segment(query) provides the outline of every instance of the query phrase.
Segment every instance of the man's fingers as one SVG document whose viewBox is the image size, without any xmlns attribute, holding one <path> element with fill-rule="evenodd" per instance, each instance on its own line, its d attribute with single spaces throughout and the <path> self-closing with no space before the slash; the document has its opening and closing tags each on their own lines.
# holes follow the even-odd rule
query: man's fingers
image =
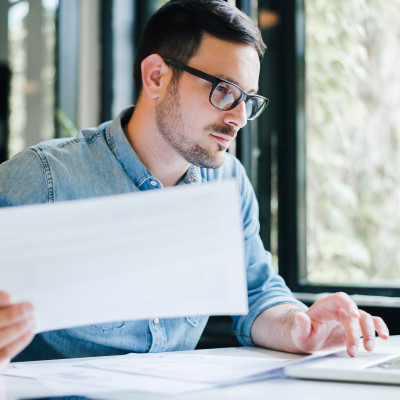
<svg viewBox="0 0 400 400">
<path fill-rule="evenodd" d="M 29 303 L 20 303 L 0 308 L 0 329 L 6 328 L 20 322 L 33 318 L 33 306 Z"/>
<path fill-rule="evenodd" d="M 373 320 L 374 327 L 380 338 L 384 339 L 388 339 L 389 337 L 389 330 L 386 324 L 381 317 L 373 317 L 372 316 Z"/>
<path fill-rule="evenodd" d="M 310 335 L 311 331 L 311 321 L 309 317 L 304 313 L 299 313 L 295 315 L 294 328 L 294 333 L 299 336 L 303 337 L 307 337 Z"/>
<path fill-rule="evenodd" d="M 387 339 L 389 336 L 389 331 L 385 323 L 382 318 L 373 316 L 363 311 L 361 311 L 360 323 L 364 344 L 365 349 L 369 351 L 373 351 L 375 344 L 375 332 L 377 332 L 379 336 L 383 339 Z"/>
<path fill-rule="evenodd" d="M 0 350 L 8 346 L 23 336 L 28 333 L 32 333 L 34 330 L 34 322 L 33 318 L 21 322 L 0 330 Z"/>
<path fill-rule="evenodd" d="M 350 317 L 354 317 L 358 318 L 360 317 L 360 313 L 358 308 L 356 304 L 347 294 L 343 292 L 338 292 L 340 293 L 336 293 L 335 300 L 340 308 L 347 312 L 348 313 Z"/>
<path fill-rule="evenodd" d="M 295 315 L 293 327 L 291 334 L 293 342 L 297 348 L 301 351 L 312 351 L 313 349 L 308 349 L 307 343 L 311 334 L 312 328 L 312 322 L 308 315 L 304 313 L 299 313 Z"/>
<path fill-rule="evenodd" d="M 0 372 L 3 371 L 10 361 L 10 358 L 6 358 L 4 359 L 0 359 Z"/>
<path fill-rule="evenodd" d="M 360 313 L 357 306 L 353 300 L 345 293 L 341 292 L 338 293 L 332 294 L 324 297 L 316 301 L 310 308 L 307 313 L 312 320 L 339 320 L 340 322 L 339 310 L 346 312 L 350 317 L 360 318 Z"/>
<path fill-rule="evenodd" d="M 2 303 L 2 307 L 0 307 L 0 370 L 4 368 L 8 363 L 10 359 L 20 352 L 23 348 L 27 346 L 34 336 L 34 325 L 33 308 L 30 303 L 23 303 L 12 305 L 6 305 L 9 300 L 8 295 L 4 296 L 4 292 L 0 292 L 0 296 Z"/>
<path fill-rule="evenodd" d="M 387 326 L 380 317 L 374 317 L 358 308 L 355 302 L 346 293 L 334 293 L 318 300 L 304 313 L 297 314 L 293 324 L 292 335 L 293 343 L 300 349 L 307 352 L 316 350 L 329 348 L 346 345 L 348 354 L 353 357 L 358 354 L 360 337 L 363 336 L 363 343 L 366 350 L 371 351 L 375 348 L 375 330 L 381 338 L 386 339 L 390 336 Z"/>
<path fill-rule="evenodd" d="M 2 307 L 10 304 L 10 298 L 9 294 L 5 292 L 0 290 L 0 307 Z"/>
<path fill-rule="evenodd" d="M 349 316 L 346 310 L 339 309 L 338 314 L 339 319 L 344 329 L 346 338 L 346 344 L 348 353 L 351 357 L 355 357 L 358 353 L 359 343 L 359 339 L 361 335 L 359 319 L 355 317 Z"/>
<path fill-rule="evenodd" d="M 0 350 L 0 368 L 4 368 L 6 366 L 10 359 L 17 355 L 20 352 L 30 343 L 34 336 L 34 332 L 28 332 L 16 340 Z"/>
<path fill-rule="evenodd" d="M 366 350 L 371 351 L 374 349 L 375 343 L 375 328 L 373 318 L 371 315 L 363 311 L 361 311 L 361 316 L 359 322 L 360 322 L 361 332 L 363 339 L 364 346 Z"/>
</svg>

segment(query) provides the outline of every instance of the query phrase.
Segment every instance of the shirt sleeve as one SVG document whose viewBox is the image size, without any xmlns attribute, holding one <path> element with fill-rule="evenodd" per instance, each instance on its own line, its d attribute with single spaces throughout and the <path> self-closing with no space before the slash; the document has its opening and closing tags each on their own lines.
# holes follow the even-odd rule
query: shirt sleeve
<svg viewBox="0 0 400 400">
<path fill-rule="evenodd" d="M 233 329 L 240 343 L 247 346 L 253 346 L 254 344 L 251 338 L 251 328 L 254 321 L 258 315 L 268 308 L 284 303 L 291 303 L 307 307 L 303 304 L 296 300 L 282 278 L 274 272 L 271 266 L 271 254 L 265 250 L 259 234 L 259 213 L 257 200 L 254 191 L 242 165 L 240 165 L 237 177 L 242 203 L 242 212 L 244 227 L 245 251 L 245 263 L 246 267 L 249 311 L 248 315 L 238 316 L 232 316 L 233 322 Z"/>
<path fill-rule="evenodd" d="M 37 152 L 31 149 L 27 149 L 0 165 L 0 207 L 24 205 L 51 202 L 51 197 L 52 190 L 50 169 L 45 158 L 41 157 Z"/>
</svg>

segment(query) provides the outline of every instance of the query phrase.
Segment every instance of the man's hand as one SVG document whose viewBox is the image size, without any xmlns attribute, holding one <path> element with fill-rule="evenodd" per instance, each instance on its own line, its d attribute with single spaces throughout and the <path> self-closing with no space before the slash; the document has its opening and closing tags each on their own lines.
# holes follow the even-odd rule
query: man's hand
<svg viewBox="0 0 400 400">
<path fill-rule="evenodd" d="M 266 310 L 257 317 L 253 324 L 251 333 L 253 341 L 258 345 L 279 350 L 297 353 L 311 353 L 315 351 L 329 349 L 346 345 L 349 356 L 357 356 L 360 337 L 363 338 L 364 347 L 369 351 L 374 350 L 375 332 L 383 339 L 387 339 L 389 335 L 388 328 L 380 317 L 374 317 L 358 308 L 352 299 L 346 293 L 335 293 L 318 300 L 308 310 L 304 310 L 293 304 L 281 304 Z"/>
<path fill-rule="evenodd" d="M 359 342 L 359 338 L 362 336 L 365 349 L 371 352 L 374 348 L 375 336 L 375 331 L 382 339 L 387 339 L 389 335 L 388 327 L 380 317 L 374 317 L 367 313 L 358 309 L 356 305 L 346 293 L 337 293 L 325 297 L 317 301 L 304 313 L 297 313 L 294 317 L 293 327 L 291 331 L 291 335 L 294 345 L 302 352 L 311 352 L 316 350 L 332 348 L 338 346 L 346 345 L 349 356 L 356 356 L 358 352 Z"/>
<path fill-rule="evenodd" d="M 10 304 L 10 298 L 7 293 L 0 291 L 0 371 L 6 366 L 11 359 L 30 343 L 34 335 L 33 306 L 29 303 Z"/>
</svg>

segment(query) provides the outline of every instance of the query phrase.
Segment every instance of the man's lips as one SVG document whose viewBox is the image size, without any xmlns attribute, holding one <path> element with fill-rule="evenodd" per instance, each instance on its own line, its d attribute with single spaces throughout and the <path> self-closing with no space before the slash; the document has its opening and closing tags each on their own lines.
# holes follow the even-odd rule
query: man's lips
<svg viewBox="0 0 400 400">
<path fill-rule="evenodd" d="M 216 139 L 221 143 L 225 144 L 225 145 L 230 143 L 235 137 L 233 136 L 228 136 L 220 134 L 211 133 L 211 137 L 212 136 Z"/>
</svg>

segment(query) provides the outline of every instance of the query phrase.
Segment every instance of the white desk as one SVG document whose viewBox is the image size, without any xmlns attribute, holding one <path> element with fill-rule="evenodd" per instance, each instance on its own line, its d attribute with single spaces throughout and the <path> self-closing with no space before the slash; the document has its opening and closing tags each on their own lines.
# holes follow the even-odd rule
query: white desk
<svg viewBox="0 0 400 400">
<path fill-rule="evenodd" d="M 400 400 L 400 386 L 330 382 L 312 381 L 283 378 L 275 378 L 258 382 L 186 394 L 175 397 L 180 399 L 197 400 L 210 399 L 214 400 L 223 399 L 232 400 L 237 399 L 298 400 L 381 400 Z M 4 376 L 0 376 L 0 400 L 13 400 L 35 396 L 51 396 L 50 392 L 35 380 Z M 255 357 L 262 357 L 263 350 L 252 348 L 230 348 L 224 349 L 196 350 L 208 354 L 233 355 L 247 355 L 251 354 Z M 112 393 L 105 395 L 95 395 L 95 399 L 113 399 L 117 400 L 124 399 L 150 400 L 163 398 L 164 396 L 134 393 Z M 390 345 L 400 346 L 400 336 L 393 336 L 387 341 L 378 343 L 377 349 Z M 171 396 L 166 396 L 165 399 L 171 399 Z"/>
</svg>

